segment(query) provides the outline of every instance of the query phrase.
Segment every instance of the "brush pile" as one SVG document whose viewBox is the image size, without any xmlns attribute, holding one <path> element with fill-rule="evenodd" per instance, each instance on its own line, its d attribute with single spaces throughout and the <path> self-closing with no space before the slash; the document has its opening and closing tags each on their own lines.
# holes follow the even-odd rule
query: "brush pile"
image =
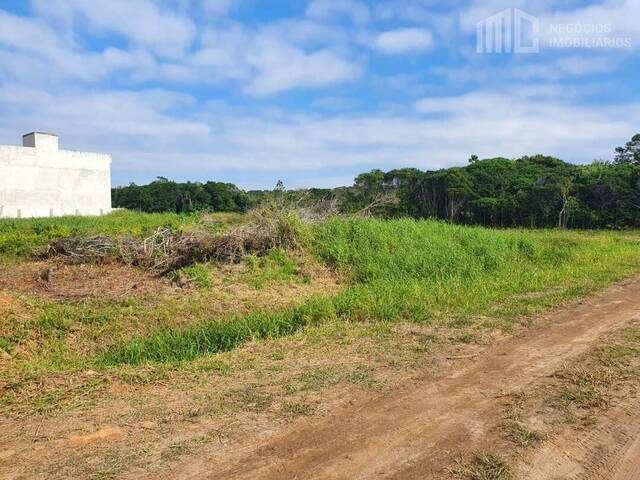
<svg viewBox="0 0 640 480">
<path fill-rule="evenodd" d="M 240 261 L 246 254 L 263 255 L 275 248 L 301 249 L 306 237 L 304 225 L 296 213 L 282 209 L 263 207 L 248 213 L 246 222 L 223 232 L 215 233 L 206 228 L 180 232 L 167 228 L 159 228 L 151 235 L 144 239 L 128 236 L 110 237 L 106 236 L 61 238 L 50 243 L 41 258 L 62 258 L 73 263 L 103 263 L 107 261 L 117 261 L 143 268 L 161 275 L 165 275 L 198 262 L 218 261 L 231 263 Z"/>
</svg>

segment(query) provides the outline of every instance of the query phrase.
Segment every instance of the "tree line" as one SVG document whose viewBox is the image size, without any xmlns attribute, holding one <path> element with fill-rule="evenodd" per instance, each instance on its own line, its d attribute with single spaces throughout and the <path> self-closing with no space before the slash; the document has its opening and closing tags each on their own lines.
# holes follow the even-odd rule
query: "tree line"
<svg viewBox="0 0 640 480">
<path fill-rule="evenodd" d="M 300 204 L 332 203 L 343 213 L 366 211 L 385 217 L 406 216 L 417 218 L 436 218 L 458 223 L 505 227 L 617 228 L 640 227 L 640 134 L 636 134 L 626 145 L 616 148 L 614 160 L 596 161 L 587 165 L 574 165 L 556 158 L 540 155 L 511 159 L 500 157 L 480 160 L 474 154 L 466 166 L 430 171 L 407 168 L 388 171 L 374 170 L 357 176 L 353 186 L 328 189 L 285 190 L 281 182 L 272 190 L 244 192 L 232 184 L 216 182 L 198 183 L 175 183 L 163 178 L 144 186 L 133 185 L 114 189 L 114 206 L 146 211 L 170 211 L 185 212 L 202 210 L 242 212 L 267 199 L 279 197 Z"/>
<path fill-rule="evenodd" d="M 247 194 L 232 183 L 215 182 L 211 181 L 205 183 L 193 182 L 179 183 L 171 181 L 164 177 L 158 177 L 156 181 L 140 186 L 132 183 L 128 186 L 112 188 L 112 203 L 114 207 L 147 212 L 162 212 L 171 211 L 179 213 L 190 213 L 200 211 L 210 211 L 243 212 L 247 210 L 249 199 Z"/>
</svg>

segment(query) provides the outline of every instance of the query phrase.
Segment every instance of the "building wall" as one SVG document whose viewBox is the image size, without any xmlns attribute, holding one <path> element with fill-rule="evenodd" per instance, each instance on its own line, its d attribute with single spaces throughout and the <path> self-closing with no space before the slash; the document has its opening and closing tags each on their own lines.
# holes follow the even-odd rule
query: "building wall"
<svg viewBox="0 0 640 480">
<path fill-rule="evenodd" d="M 36 147 L 0 146 L 0 218 L 31 217 L 43 217 L 69 215 L 99 215 L 111 212 L 111 180 L 110 175 L 111 155 L 60 150 L 48 139 L 37 143 Z"/>
</svg>

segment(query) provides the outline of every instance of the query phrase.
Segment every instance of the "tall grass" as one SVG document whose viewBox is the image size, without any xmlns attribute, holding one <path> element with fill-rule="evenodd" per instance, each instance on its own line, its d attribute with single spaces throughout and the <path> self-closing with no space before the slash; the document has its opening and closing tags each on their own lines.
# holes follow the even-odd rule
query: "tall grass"
<svg viewBox="0 0 640 480">
<path fill-rule="evenodd" d="M 352 278 L 353 285 L 343 293 L 338 301 L 347 304 L 346 309 L 351 318 L 366 319 L 429 321 L 434 318 L 448 317 L 457 319 L 474 315 L 496 314 L 496 307 L 515 295 L 551 289 L 560 285 L 575 288 L 597 283 L 600 276 L 637 268 L 640 262 L 640 251 L 636 240 L 613 233 L 603 232 L 598 233 L 559 231 L 495 230 L 483 228 L 459 226 L 430 221 L 399 220 L 395 221 L 363 220 L 348 221 L 332 220 L 316 226 L 316 254 L 324 261 L 335 265 Z M 518 313 L 515 309 L 524 302 L 507 302 L 503 314 Z"/>
<path fill-rule="evenodd" d="M 251 340 L 288 335 L 306 326 L 330 319 L 346 318 L 350 320 L 432 322 L 440 321 L 471 322 L 480 315 L 512 319 L 585 292 L 636 271 L 640 268 L 640 248 L 632 235 L 604 232 L 497 230 L 451 225 L 439 222 L 406 220 L 355 220 L 333 219 L 312 226 L 311 249 L 320 260 L 333 266 L 351 281 L 341 293 L 331 297 L 315 297 L 292 309 L 274 313 L 257 312 L 227 320 L 212 320 L 181 330 L 162 330 L 148 337 L 138 338 L 105 354 L 100 361 L 109 364 L 191 360 L 201 355 L 232 349 Z M 525 295 L 531 292 L 542 293 L 529 298 Z"/>
</svg>

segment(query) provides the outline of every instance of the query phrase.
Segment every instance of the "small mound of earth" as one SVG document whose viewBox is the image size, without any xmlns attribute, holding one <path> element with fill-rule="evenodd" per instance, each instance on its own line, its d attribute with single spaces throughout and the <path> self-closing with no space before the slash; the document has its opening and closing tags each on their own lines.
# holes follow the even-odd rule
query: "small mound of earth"
<svg viewBox="0 0 640 480">
<path fill-rule="evenodd" d="M 115 299 L 131 297 L 149 298 L 172 288 L 170 281 L 127 265 L 114 263 L 108 264 L 94 264 L 58 265 L 54 263 L 40 261 L 13 265 L 0 271 L 0 291 L 27 294 L 35 294 L 40 297 L 55 299 L 76 300 L 87 298 L 96 298 Z M 0 306 L 13 299 L 5 293 L 0 293 Z"/>
</svg>

